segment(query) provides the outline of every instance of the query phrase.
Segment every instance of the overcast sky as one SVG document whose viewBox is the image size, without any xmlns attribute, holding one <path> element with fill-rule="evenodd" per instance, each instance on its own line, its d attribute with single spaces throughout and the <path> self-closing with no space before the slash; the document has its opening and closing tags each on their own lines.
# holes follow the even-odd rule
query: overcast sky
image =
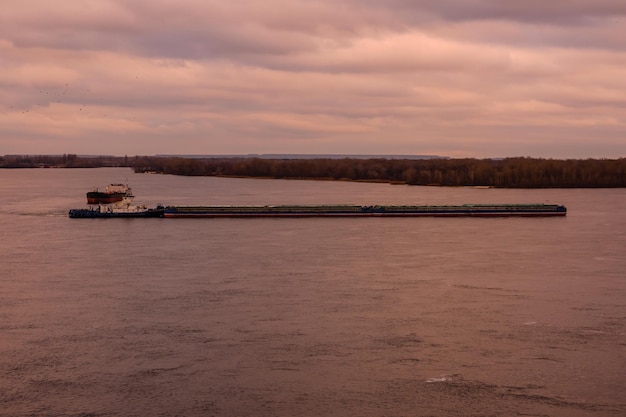
<svg viewBox="0 0 626 417">
<path fill-rule="evenodd" d="M 457 157 L 529 156 L 551 158 L 626 158 L 626 0 L 195 0 L 1 0 L 0 5 L 0 154 L 110 154 L 114 155 L 292 153 L 337 154 L 433 154 Z"/>
</svg>

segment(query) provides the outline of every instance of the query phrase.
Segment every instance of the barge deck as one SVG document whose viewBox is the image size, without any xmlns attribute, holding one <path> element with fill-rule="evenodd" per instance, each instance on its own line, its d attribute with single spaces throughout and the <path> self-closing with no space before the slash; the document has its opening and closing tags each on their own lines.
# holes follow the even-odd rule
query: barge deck
<svg viewBox="0 0 626 417">
<path fill-rule="evenodd" d="M 456 217 L 465 216 L 488 217 L 516 216 L 521 217 L 554 216 L 565 216 L 567 211 L 564 206 L 552 204 L 469 204 L 461 205 L 417 206 L 409 205 L 369 206 L 347 205 L 289 205 L 267 206 L 181 206 L 165 207 L 162 217 L 169 218 L 230 217 L 421 217 L 425 216 L 436 217 Z"/>
</svg>

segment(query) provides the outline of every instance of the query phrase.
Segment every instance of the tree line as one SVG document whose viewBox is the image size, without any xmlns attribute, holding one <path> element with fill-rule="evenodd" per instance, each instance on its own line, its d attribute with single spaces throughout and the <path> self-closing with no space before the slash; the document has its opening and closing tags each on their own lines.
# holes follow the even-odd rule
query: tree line
<svg viewBox="0 0 626 417">
<path fill-rule="evenodd" d="M 61 155 L 10 155 L 0 156 L 0 168 L 82 168 L 111 167 L 130 166 L 128 163 L 128 157 L 108 156 L 81 156 L 74 154 L 65 154 Z"/>
<path fill-rule="evenodd" d="M 0 156 L 0 168 L 33 168 L 40 167 L 81 168 L 104 167 L 131 167 L 136 173 L 149 172 L 174 175 L 203 176 L 261 177 L 266 178 L 293 179 L 342 180 L 400 183 L 412 185 L 477 186 L 519 188 L 543 188 L 547 187 L 574 188 L 626 187 L 626 158 L 612 159 L 573 159 L 563 160 L 522 157 L 498 159 L 391 159 L 379 158 L 367 159 L 353 158 L 273 159 L 242 157 L 238 158 L 197 158 L 142 156 L 127 157 L 105 156 L 87 157 L 74 154 L 57 155 L 10 155 Z"/>
<path fill-rule="evenodd" d="M 203 158 L 157 157 L 136 157 L 128 162 L 135 172 L 148 172 L 192 176 L 217 176 L 258 177 L 282 179 L 314 179 L 388 182 L 415 185 L 506 187 L 511 188 L 544 188 L 548 187 L 575 188 L 626 187 L 626 158 L 612 159 L 559 160 L 523 157 L 497 159 L 359 159 L 355 158 L 335 159 L 274 159 L 252 158 Z"/>
</svg>

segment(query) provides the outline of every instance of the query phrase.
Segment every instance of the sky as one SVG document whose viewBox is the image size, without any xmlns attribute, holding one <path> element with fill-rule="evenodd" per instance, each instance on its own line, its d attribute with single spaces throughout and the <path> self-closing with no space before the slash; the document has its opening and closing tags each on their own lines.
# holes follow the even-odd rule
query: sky
<svg viewBox="0 0 626 417">
<path fill-rule="evenodd" d="M 300 154 L 435 155 L 482 158 L 524 156 L 544 158 L 626 158 L 626 1 L 622 0 L 383 0 L 0 0 L 0 154 L 104 154 L 108 155 L 296 153 Z"/>
</svg>

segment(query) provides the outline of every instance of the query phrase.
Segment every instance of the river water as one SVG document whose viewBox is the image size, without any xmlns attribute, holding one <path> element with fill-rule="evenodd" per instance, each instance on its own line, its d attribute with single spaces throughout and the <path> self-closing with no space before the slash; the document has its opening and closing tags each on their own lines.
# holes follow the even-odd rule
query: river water
<svg viewBox="0 0 626 417">
<path fill-rule="evenodd" d="M 626 416 L 626 189 L 519 190 L 425 187 L 362 183 L 187 177 L 140 174 L 121 168 L 98 169 L 33 169 L 0 171 L 0 417 L 41 416 L 465 416 Z M 67 209 L 85 207 L 85 192 L 108 183 L 129 181 L 139 204 L 365 204 L 559 203 L 568 206 L 567 218 L 397 218 L 207 219 L 68 219 Z"/>
</svg>

